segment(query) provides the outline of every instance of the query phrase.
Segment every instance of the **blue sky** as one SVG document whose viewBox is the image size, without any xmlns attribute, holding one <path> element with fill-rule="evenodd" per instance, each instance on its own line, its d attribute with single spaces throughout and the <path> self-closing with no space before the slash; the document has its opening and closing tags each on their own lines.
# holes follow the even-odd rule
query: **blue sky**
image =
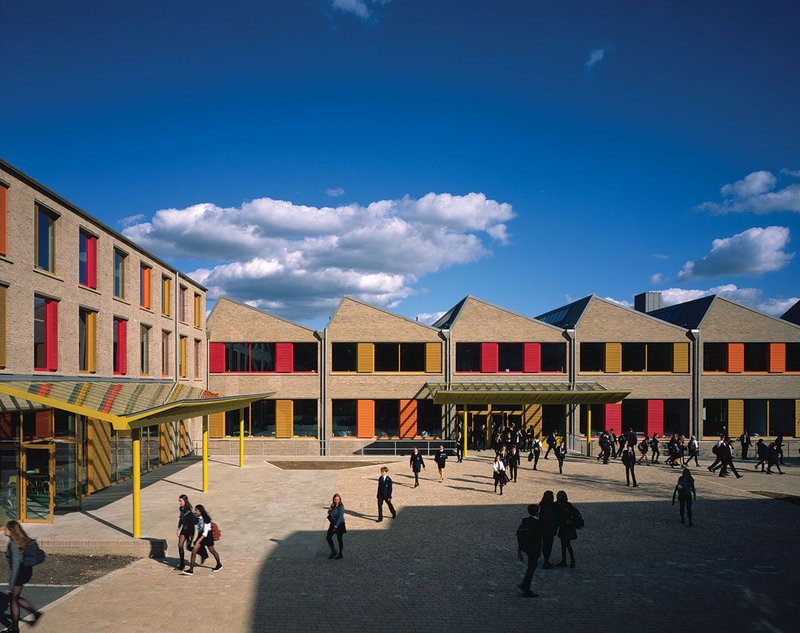
<svg viewBox="0 0 800 633">
<path fill-rule="evenodd" d="M 437 314 L 469 294 L 532 316 L 591 293 L 629 303 L 637 292 L 662 289 L 669 304 L 717 289 L 739 302 L 779 315 L 800 297 L 796 251 L 800 232 L 800 87 L 796 79 L 800 48 L 796 32 L 798 2 L 520 2 L 397 0 L 288 0 L 272 2 L 0 2 L 0 56 L 4 68 L 0 98 L 0 156 L 206 284 L 212 291 L 312 325 L 323 324 L 344 293 L 411 317 Z"/>
</svg>

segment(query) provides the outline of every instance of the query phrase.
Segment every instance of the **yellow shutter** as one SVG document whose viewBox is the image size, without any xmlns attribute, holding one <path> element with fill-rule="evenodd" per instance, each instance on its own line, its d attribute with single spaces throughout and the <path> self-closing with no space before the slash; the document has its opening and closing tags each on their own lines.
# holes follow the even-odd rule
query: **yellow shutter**
<svg viewBox="0 0 800 633">
<path fill-rule="evenodd" d="M 5 368 L 7 361 L 7 333 L 6 310 L 6 297 L 7 287 L 3 286 L 0 286 L 0 367 Z"/>
<path fill-rule="evenodd" d="M 171 462 L 173 458 L 174 434 L 173 423 L 163 423 L 159 425 L 159 457 L 161 465 Z"/>
<path fill-rule="evenodd" d="M 728 436 L 735 438 L 739 437 L 744 431 L 744 400 L 728 400 Z"/>
<path fill-rule="evenodd" d="M 209 415 L 209 437 L 214 438 L 221 438 L 225 436 L 225 412 L 220 413 L 216 413 Z"/>
<path fill-rule="evenodd" d="M 89 419 L 87 426 L 87 489 L 89 494 L 108 487 L 111 482 L 111 438 L 110 434 L 111 428 L 109 424 L 95 419 Z"/>
<path fill-rule="evenodd" d="M 425 369 L 426 373 L 442 373 L 442 345 L 438 342 L 430 342 L 426 344 Z"/>
<path fill-rule="evenodd" d="M 605 373 L 621 373 L 621 343 L 605 343 Z"/>
<path fill-rule="evenodd" d="M 795 430 L 794 437 L 800 437 L 800 400 L 795 400 Z"/>
<path fill-rule="evenodd" d="M 276 400 L 275 404 L 276 426 L 276 438 L 289 438 L 293 437 L 293 400 Z"/>
<path fill-rule="evenodd" d="M 184 379 L 187 375 L 187 338 L 181 335 L 180 340 L 180 377 Z"/>
<path fill-rule="evenodd" d="M 689 373 L 689 342 L 685 343 L 674 343 L 673 364 L 673 373 Z"/>
<path fill-rule="evenodd" d="M 194 298 L 194 326 L 199 328 L 201 325 L 201 312 L 200 314 L 201 306 L 201 296 L 195 293 Z"/>
<path fill-rule="evenodd" d="M 374 373 L 374 345 L 371 343 L 357 343 L 357 373 Z"/>
<path fill-rule="evenodd" d="M 171 310 L 171 280 L 166 277 L 162 277 L 162 314 L 166 316 L 170 316 Z"/>
<path fill-rule="evenodd" d="M 179 456 L 182 457 L 188 455 L 191 449 L 191 440 L 184 420 L 180 420 L 179 425 Z"/>
<path fill-rule="evenodd" d="M 523 409 L 523 425 L 526 430 L 529 426 L 533 426 L 534 436 L 541 435 L 542 431 L 542 405 L 535 404 L 537 405 L 525 405 Z"/>
</svg>

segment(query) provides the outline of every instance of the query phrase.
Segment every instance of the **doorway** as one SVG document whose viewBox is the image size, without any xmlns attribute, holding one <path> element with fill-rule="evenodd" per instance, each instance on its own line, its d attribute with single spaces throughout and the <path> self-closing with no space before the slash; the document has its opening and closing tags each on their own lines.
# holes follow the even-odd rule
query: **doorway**
<svg viewBox="0 0 800 633">
<path fill-rule="evenodd" d="M 22 443 L 22 450 L 21 470 L 22 477 L 20 515 L 22 521 L 48 523 L 53 521 L 55 482 L 54 478 L 55 470 L 55 446 L 51 443 L 38 444 L 30 443 Z"/>
</svg>

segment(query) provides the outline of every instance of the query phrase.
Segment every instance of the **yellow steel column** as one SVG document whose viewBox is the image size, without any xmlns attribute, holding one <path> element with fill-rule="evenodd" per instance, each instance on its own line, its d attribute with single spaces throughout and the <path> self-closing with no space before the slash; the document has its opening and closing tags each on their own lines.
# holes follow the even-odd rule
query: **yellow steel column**
<svg viewBox="0 0 800 633">
<path fill-rule="evenodd" d="M 586 444 L 587 456 L 591 456 L 591 414 L 591 405 L 587 403 L 587 427 Z"/>
<path fill-rule="evenodd" d="M 141 429 L 134 429 L 131 434 L 132 440 L 132 462 L 133 506 L 133 538 L 141 538 L 141 501 L 140 497 L 141 477 Z"/>
<path fill-rule="evenodd" d="M 462 439 L 463 445 L 463 456 L 467 456 L 468 450 L 468 446 L 467 435 L 468 431 L 467 424 L 467 417 L 466 406 L 464 406 L 463 417 L 463 435 Z"/>
<path fill-rule="evenodd" d="M 208 440 L 209 416 L 205 415 L 202 419 L 202 492 L 208 492 Z"/>
<path fill-rule="evenodd" d="M 243 408 L 239 410 L 239 466 L 240 468 L 244 467 L 244 449 L 245 445 L 244 438 L 245 413 L 245 409 Z"/>
</svg>

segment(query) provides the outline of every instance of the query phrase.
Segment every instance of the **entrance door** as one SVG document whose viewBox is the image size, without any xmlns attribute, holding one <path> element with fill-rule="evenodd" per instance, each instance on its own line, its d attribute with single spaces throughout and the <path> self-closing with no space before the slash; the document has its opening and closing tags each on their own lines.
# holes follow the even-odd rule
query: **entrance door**
<svg viewBox="0 0 800 633">
<path fill-rule="evenodd" d="M 55 448 L 53 444 L 32 444 L 22 443 L 22 462 L 21 466 L 22 478 L 22 492 L 21 516 L 22 520 L 28 522 L 52 522 L 53 518 L 55 485 L 54 474 Z"/>
</svg>

